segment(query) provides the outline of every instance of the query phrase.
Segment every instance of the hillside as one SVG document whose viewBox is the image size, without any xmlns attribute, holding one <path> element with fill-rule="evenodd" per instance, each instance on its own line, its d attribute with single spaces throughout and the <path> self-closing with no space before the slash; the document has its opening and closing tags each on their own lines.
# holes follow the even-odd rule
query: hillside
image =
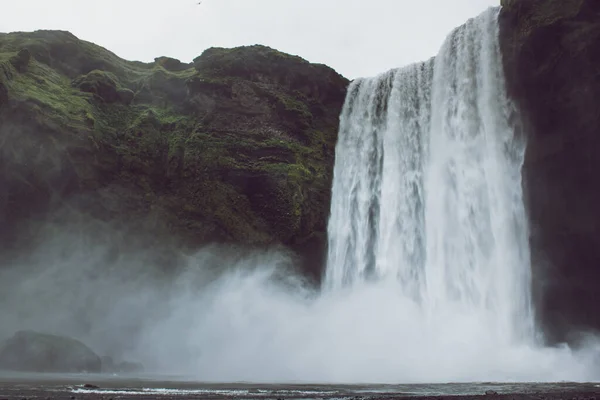
<svg viewBox="0 0 600 400">
<path fill-rule="evenodd" d="M 193 246 L 213 241 L 258 245 L 280 243 L 297 247 L 312 240 L 322 247 L 329 207 L 334 151 L 340 112 L 348 81 L 331 69 L 260 45 L 230 49 L 210 48 L 189 64 L 165 57 L 156 58 L 153 63 L 129 62 L 98 46 L 61 31 L 38 31 L 31 33 L 0 34 L 0 187 L 0 219 L 3 242 L 14 244 L 24 221 L 43 219 L 55 211 L 67 208 L 99 219 L 138 224 L 147 232 L 167 233 Z"/>
</svg>

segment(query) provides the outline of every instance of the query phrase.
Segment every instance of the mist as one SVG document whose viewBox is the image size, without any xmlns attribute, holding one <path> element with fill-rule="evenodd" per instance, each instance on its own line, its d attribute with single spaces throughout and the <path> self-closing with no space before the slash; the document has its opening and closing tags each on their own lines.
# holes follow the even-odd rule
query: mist
<svg viewBox="0 0 600 400">
<path fill-rule="evenodd" d="M 176 238 L 152 235 L 153 229 L 160 225 L 160 218 L 154 214 L 128 228 L 125 221 L 106 222 L 79 213 L 74 209 L 86 209 L 86 198 L 68 198 L 72 208 L 51 214 L 51 218 L 18 226 L 34 239 L 26 250 L 0 256 L 0 341 L 24 329 L 69 336 L 80 340 L 101 356 L 109 356 L 118 361 L 142 362 L 149 376 L 210 382 L 329 383 L 429 383 L 489 381 L 520 382 L 592 381 L 600 378 L 600 341 L 595 335 L 584 335 L 577 346 L 545 347 L 540 332 L 530 340 L 515 340 L 499 315 L 485 301 L 492 288 L 505 285 L 498 302 L 507 305 L 510 317 L 519 312 L 510 282 L 516 277 L 520 288 L 529 282 L 522 272 L 529 266 L 526 230 L 505 221 L 524 222 L 521 194 L 499 189 L 490 191 L 510 207 L 517 198 L 519 213 L 481 213 L 472 218 L 469 226 L 456 216 L 460 211 L 487 210 L 488 204 L 464 204 L 450 209 L 433 207 L 428 228 L 421 230 L 414 211 L 422 204 L 453 204 L 438 200 L 443 186 L 450 187 L 453 181 L 445 178 L 446 154 L 457 155 L 468 145 L 439 150 L 434 165 L 439 173 L 429 183 L 431 197 L 412 198 L 404 214 L 394 216 L 397 194 L 405 195 L 409 190 L 388 190 L 387 213 L 381 220 L 389 223 L 390 240 L 377 248 L 388 251 L 379 258 L 394 264 L 393 279 L 364 279 L 361 269 L 370 263 L 347 257 L 343 263 L 332 263 L 327 268 L 340 268 L 340 284 L 317 288 L 300 273 L 295 254 L 283 247 L 256 249 L 220 244 L 191 251 L 178 244 Z M 0 145 L 0 162 L 48 171 L 49 205 L 39 205 L 39 216 L 65 199 L 54 187 L 54 176 L 69 175 L 69 167 L 60 163 L 59 149 L 39 151 L 38 158 L 19 153 L 21 146 Z M 426 250 L 437 257 L 400 258 L 399 246 L 414 246 L 412 232 L 395 230 L 399 221 L 442 239 L 466 239 L 460 255 L 444 253 L 453 243 Z M 398 277 L 397 271 L 436 272 L 439 285 L 432 292 L 437 301 L 424 306 Z M 371 226 L 353 218 L 352 210 L 338 218 L 341 250 L 358 248 L 361 257 L 373 249 L 345 237 L 348 221 L 355 223 L 357 233 Z M 482 132 L 477 122 L 486 118 L 457 119 L 443 107 L 455 103 L 461 111 L 468 93 L 454 98 L 438 97 L 438 113 Z M 468 281 L 459 293 L 479 299 L 478 307 L 453 300 L 442 291 L 461 279 Z M 479 188 L 490 182 L 503 182 L 512 176 L 511 187 L 521 188 L 520 166 L 508 175 L 477 175 Z M 394 167 L 408 165 L 397 160 L 386 164 L 392 172 L 389 189 L 403 177 L 419 176 Z M 490 108 L 488 128 L 498 123 L 496 113 L 504 110 L 492 101 L 501 97 L 485 93 L 484 103 Z M 465 191 L 459 200 L 488 199 L 482 191 Z M 481 82 L 503 75 L 487 69 L 480 70 Z M 467 163 L 462 178 L 480 170 Z M 446 68 L 457 73 L 455 82 L 470 82 L 457 74 L 465 68 Z M 496 216 L 498 231 L 487 225 L 489 215 Z M 355 279 L 344 283 L 344 275 L 358 269 Z M 359 160 L 351 152 L 347 166 L 357 166 Z M 468 110 L 478 112 L 483 107 L 472 101 Z M 436 80 L 443 89 L 448 81 L 443 74 Z M 26 165 L 20 161 L 28 158 L 45 161 Z M 379 192 L 368 189 L 359 201 Z M 488 152 L 474 160 L 490 162 Z M 365 182 L 387 182 L 364 175 Z M 491 57 L 486 67 L 502 65 Z M 451 61 L 458 58 L 450 54 L 437 59 Z M 357 215 L 370 217 L 372 206 Z M 16 128 L 6 142 L 11 143 L 19 132 Z M 350 182 L 359 175 L 350 170 L 347 175 Z M 337 192 L 344 201 L 350 189 Z M 490 247 L 496 238 L 504 247 Z M 118 201 L 125 188 L 110 198 Z M 391 141 L 398 150 L 411 149 Z M 371 206 L 364 203 L 345 201 L 350 205 Z M 442 265 L 448 274 L 438 274 Z M 460 224 L 466 232 L 453 229 Z M 473 251 L 472 242 L 482 246 Z M 489 266 L 499 273 L 490 275 Z M 418 100 L 419 107 L 430 102 Z M 420 274 L 405 274 L 409 279 Z"/>
<path fill-rule="evenodd" d="M 59 226 L 50 223 L 40 231 L 41 237 L 36 248 L 0 269 L 0 340 L 23 328 L 71 336 L 84 342 L 98 354 L 144 363 L 147 373 L 203 381 L 221 381 L 343 383 L 398 383 L 496 381 L 586 381 L 597 379 L 598 341 L 590 337 L 580 350 L 518 345 L 507 342 L 488 315 L 477 315 L 449 305 L 434 315 L 425 313 L 392 282 L 366 283 L 340 290 L 319 290 L 309 284 L 296 272 L 294 256 L 283 248 L 252 250 L 222 245 L 208 246 L 192 254 L 171 246 L 142 248 L 129 231 L 126 235 L 104 222 L 80 222 Z"/>
</svg>

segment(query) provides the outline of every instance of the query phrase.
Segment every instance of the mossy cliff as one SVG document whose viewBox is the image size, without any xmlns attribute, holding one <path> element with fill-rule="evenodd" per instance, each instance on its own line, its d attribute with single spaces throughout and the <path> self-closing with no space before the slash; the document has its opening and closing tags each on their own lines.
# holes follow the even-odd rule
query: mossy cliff
<svg viewBox="0 0 600 400">
<path fill-rule="evenodd" d="M 38 218 L 66 204 L 99 218 L 118 220 L 154 220 L 163 230 L 192 244 L 219 241 L 261 245 L 275 243 L 300 246 L 306 240 L 323 235 L 326 229 L 338 119 L 348 81 L 331 69 L 260 45 L 230 49 L 211 48 L 189 64 L 163 56 L 151 63 L 129 62 L 98 46 L 61 31 L 37 31 L 33 33 L 0 34 L 0 187 L 0 221 L 5 239 L 10 238 L 19 222 L 32 217 Z"/>
<path fill-rule="evenodd" d="M 582 328 L 600 329 L 600 314 L 597 309 L 600 298 L 600 186 L 600 0 L 503 0 L 501 15 L 501 39 L 510 93 L 517 101 L 522 109 L 528 138 L 528 146 L 524 168 L 524 182 L 531 224 L 531 242 L 535 300 L 539 319 L 545 327 L 550 341 L 571 339 L 570 333 Z"/>
</svg>

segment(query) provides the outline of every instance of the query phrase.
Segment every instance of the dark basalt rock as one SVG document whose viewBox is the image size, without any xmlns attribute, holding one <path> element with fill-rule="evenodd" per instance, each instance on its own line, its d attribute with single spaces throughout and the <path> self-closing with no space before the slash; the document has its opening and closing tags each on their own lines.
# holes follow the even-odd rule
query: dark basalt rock
<svg viewBox="0 0 600 400">
<path fill-rule="evenodd" d="M 25 72 L 31 58 L 31 54 L 27 48 L 20 50 L 15 56 L 11 57 L 10 61 L 17 71 L 21 72 Z"/>
<path fill-rule="evenodd" d="M 20 331 L 0 345 L 0 369 L 31 372 L 60 372 L 64 373 L 79 372 L 101 372 L 101 360 L 94 352 L 82 343 L 72 338 L 29 331 Z"/>
<path fill-rule="evenodd" d="M 113 103 L 121 100 L 124 104 L 130 104 L 135 94 L 130 89 L 122 89 L 115 75 L 109 72 L 94 70 L 87 74 L 77 78 L 73 81 L 73 85 L 84 92 L 90 93 L 96 96 L 104 102 L 109 103 Z"/>
<path fill-rule="evenodd" d="M 83 385 L 83 388 L 88 389 L 99 389 L 99 386 L 92 384 L 87 383 Z"/>
<path fill-rule="evenodd" d="M 527 203 L 531 224 L 531 238 L 534 300 L 538 317 L 551 342 L 571 339 L 571 333 L 581 329 L 600 329 L 600 313 L 596 310 L 600 300 L 600 194 L 598 174 L 600 170 L 600 75 L 597 70 L 600 63 L 600 1 L 594 0 L 503 0 L 501 15 L 501 42 L 510 95 L 518 102 L 523 113 L 528 145 L 523 173 Z"/>
<path fill-rule="evenodd" d="M 163 57 L 159 57 L 155 58 L 155 63 L 161 66 L 169 71 L 183 71 L 190 68 L 193 65 L 189 64 L 183 64 L 180 60 L 169 57 Z"/>
<path fill-rule="evenodd" d="M 8 102 L 8 91 L 5 84 L 1 80 L 0 82 L 0 108 Z"/>
<path fill-rule="evenodd" d="M 80 40 L 66 31 L 40 31 L 0 35 L 0 69 L 0 181 L 5 189 L 0 196 L 0 217 L 4 217 L 0 246 L 5 246 L 16 238 L 16 228 L 28 220 L 42 220 L 62 207 L 104 220 L 154 226 L 143 233 L 180 239 L 187 246 L 195 247 L 213 241 L 255 245 L 285 244 L 292 245 L 323 236 L 326 229 L 338 123 L 348 81 L 330 68 L 262 46 L 207 50 L 190 65 L 163 56 L 151 63 L 129 62 L 94 44 Z M 25 72 L 19 72 L 9 60 L 26 46 L 32 56 Z M 325 246 L 311 245 L 314 250 Z M 313 272 L 321 267 L 312 265 Z"/>
</svg>

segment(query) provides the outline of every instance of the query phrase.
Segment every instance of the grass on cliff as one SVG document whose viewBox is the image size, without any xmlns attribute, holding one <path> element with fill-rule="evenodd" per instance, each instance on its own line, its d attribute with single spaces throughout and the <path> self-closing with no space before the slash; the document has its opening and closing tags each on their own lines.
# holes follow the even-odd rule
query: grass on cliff
<svg viewBox="0 0 600 400">
<path fill-rule="evenodd" d="M 32 102 L 36 107 L 37 111 L 50 120 L 60 125 L 78 130 L 83 129 L 89 129 L 94 120 L 93 113 L 93 108 L 89 102 L 91 95 L 71 87 L 69 79 L 61 75 L 46 65 L 32 60 L 26 73 L 13 72 L 9 87 L 16 100 Z"/>
<path fill-rule="evenodd" d="M 65 32 L 33 32 L 35 33 L 0 35 L 0 65 L 9 72 L 8 87 L 11 99 L 27 103 L 39 118 L 70 134 L 89 132 L 96 148 L 108 149 L 115 154 L 103 155 L 101 167 L 142 188 L 152 200 L 166 195 L 170 189 L 178 194 L 171 206 L 190 227 L 206 220 L 230 233 L 236 239 L 264 242 L 273 237 L 286 239 L 299 231 L 303 216 L 322 206 L 314 192 L 328 192 L 325 148 L 333 148 L 336 133 L 325 133 L 314 126 L 310 103 L 302 94 L 276 84 L 265 84 L 255 79 L 249 84 L 248 73 L 276 74 L 277 79 L 285 79 L 287 63 L 307 65 L 307 61 L 261 46 L 250 46 L 246 48 L 208 50 L 199 66 L 198 59 L 194 67 L 171 60 L 147 64 L 127 61 L 96 45 L 80 40 Z M 242 82 L 252 89 L 260 99 L 273 108 L 285 126 L 277 127 L 286 134 L 282 138 L 250 129 L 227 133 L 217 130 L 199 114 L 182 106 L 195 88 L 202 95 L 230 101 L 233 88 Z M 114 81 L 116 89 L 127 88 L 136 93 L 132 104 L 107 103 L 92 94 L 81 91 L 72 83 L 92 71 L 99 71 Z M 270 198 L 250 199 L 227 177 L 234 174 L 269 177 Z M 30 49 L 32 56 L 26 70 L 19 72 L 10 65 L 10 59 L 22 48 Z M 164 188 L 165 175 L 180 174 L 176 179 L 180 186 Z M 268 234 L 263 219 L 275 229 Z M 246 52 L 258 52 L 244 59 Z"/>
</svg>

